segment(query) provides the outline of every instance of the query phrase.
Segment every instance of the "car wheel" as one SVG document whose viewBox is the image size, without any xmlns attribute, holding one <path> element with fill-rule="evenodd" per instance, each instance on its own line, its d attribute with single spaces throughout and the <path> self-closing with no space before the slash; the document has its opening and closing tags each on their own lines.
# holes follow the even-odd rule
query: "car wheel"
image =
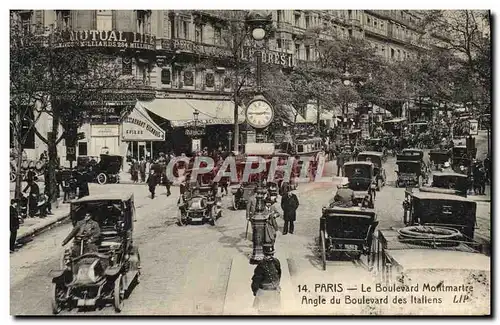
<svg viewBox="0 0 500 325">
<path fill-rule="evenodd" d="M 114 305 L 113 303 L 116 312 L 121 312 L 122 308 L 123 308 L 123 304 L 125 292 L 122 275 L 120 274 L 116 280 L 115 279 L 114 288 L 114 293 L 113 291 L 114 297 Z"/>
<path fill-rule="evenodd" d="M 238 210 L 238 205 L 235 197 L 234 194 L 232 198 L 233 204 L 233 208 L 235 211 Z"/>
<path fill-rule="evenodd" d="M 97 180 L 98 184 L 102 185 L 107 183 L 107 178 L 106 174 L 102 173 L 100 173 L 99 175 L 98 173 Z"/>
<path fill-rule="evenodd" d="M 382 186 L 382 181 L 383 180 L 379 179 L 377 181 L 377 191 L 380 191 L 383 185 Z"/>
<path fill-rule="evenodd" d="M 56 283 L 52 283 L 51 286 L 52 297 L 51 298 L 52 313 L 55 315 L 60 313 L 62 310 L 62 305 L 61 298 L 64 297 L 64 290 L 60 285 Z"/>
<path fill-rule="evenodd" d="M 10 180 L 11 182 L 15 182 L 16 178 L 16 176 L 15 172 L 12 172 L 11 170 L 10 175 Z"/>
</svg>

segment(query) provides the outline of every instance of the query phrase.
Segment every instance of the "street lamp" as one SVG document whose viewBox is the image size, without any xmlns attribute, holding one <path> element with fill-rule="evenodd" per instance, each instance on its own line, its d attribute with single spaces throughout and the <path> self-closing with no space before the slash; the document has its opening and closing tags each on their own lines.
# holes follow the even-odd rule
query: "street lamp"
<svg viewBox="0 0 500 325">
<path fill-rule="evenodd" d="M 261 69 L 262 65 L 262 47 L 263 45 L 261 41 L 265 39 L 272 24 L 272 14 L 267 14 L 263 11 L 251 11 L 246 18 L 246 23 L 251 30 L 251 34 L 253 39 L 259 43 L 255 52 L 257 64 L 257 87 L 259 94 L 261 91 L 261 77 L 262 73 Z"/>
<path fill-rule="evenodd" d="M 194 140 L 198 137 L 196 135 L 198 131 L 197 128 L 197 124 L 199 116 L 199 111 L 195 109 L 194 108 L 193 115 L 194 125 L 193 129 L 193 133 L 192 146 L 193 147 L 194 147 L 194 142 L 195 144 Z M 197 150 L 199 150 L 201 146 L 201 144 L 197 145 Z M 195 150 L 192 148 L 193 153 Z"/>
<path fill-rule="evenodd" d="M 199 116 L 199 111 L 195 109 L 193 112 L 194 125 L 196 128 L 198 120 Z"/>
</svg>

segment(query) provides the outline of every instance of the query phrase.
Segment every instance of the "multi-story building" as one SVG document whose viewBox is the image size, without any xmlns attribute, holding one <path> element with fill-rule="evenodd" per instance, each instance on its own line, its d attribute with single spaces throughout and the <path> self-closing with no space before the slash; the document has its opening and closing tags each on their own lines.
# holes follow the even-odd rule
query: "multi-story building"
<svg viewBox="0 0 500 325">
<path fill-rule="evenodd" d="M 225 22 L 235 11 L 211 10 L 23 10 L 13 12 L 26 28 L 36 28 L 41 25 L 40 33 L 55 28 L 69 30 L 72 36 L 80 40 L 79 45 L 105 48 L 116 56 L 124 74 L 133 76 L 136 82 L 126 89 L 117 90 L 91 108 L 96 112 L 80 129 L 87 135 L 78 145 L 77 155 L 97 155 L 104 151 L 138 157 L 172 149 L 178 152 L 191 150 L 191 140 L 184 128 L 198 115 L 198 124 L 206 126 L 201 145 L 209 147 L 228 146 L 228 134 L 234 122 L 234 110 L 231 67 L 226 59 L 232 54 L 224 46 L 223 38 Z M 317 56 L 315 49 L 304 39 L 305 30 L 314 27 L 325 27 L 342 37 L 363 37 L 372 43 L 378 53 L 389 60 L 403 59 L 414 54 L 418 44 L 417 15 L 409 11 L 357 10 L 276 10 L 272 12 L 275 29 L 267 43 L 268 48 L 264 53 L 265 62 L 291 67 L 296 60 L 315 60 Z M 36 157 L 45 149 L 41 141 L 36 140 L 26 148 L 30 157 Z M 39 123 L 39 130 L 46 133 L 52 120 L 47 115 Z M 121 111 L 136 107 L 129 118 L 120 121 Z M 244 122 L 243 110 L 240 106 L 238 121 Z M 65 161 L 64 151 L 60 149 L 61 161 Z M 246 141 L 244 132 L 240 143 Z"/>
</svg>

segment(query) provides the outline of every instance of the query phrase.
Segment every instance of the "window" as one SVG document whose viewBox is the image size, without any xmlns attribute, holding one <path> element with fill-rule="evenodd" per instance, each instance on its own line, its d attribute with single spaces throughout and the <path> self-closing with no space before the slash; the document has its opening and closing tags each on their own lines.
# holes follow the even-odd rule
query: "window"
<svg viewBox="0 0 500 325">
<path fill-rule="evenodd" d="M 30 11 L 28 12 L 20 13 L 19 15 L 20 21 L 22 28 L 25 33 L 30 33 L 31 31 L 31 25 L 32 27 L 31 21 L 32 15 L 32 11 Z"/>
<path fill-rule="evenodd" d="M 350 37 L 354 36 L 353 35 L 353 33 L 352 29 L 350 29 L 348 30 L 349 36 Z"/>
<path fill-rule="evenodd" d="M 161 83 L 164 84 L 169 85 L 171 82 L 171 74 L 170 69 L 167 69 L 165 68 L 161 70 Z"/>
<path fill-rule="evenodd" d="M 309 46 L 305 46 L 306 60 L 309 61 L 311 59 L 310 54 L 310 48 Z"/>
<path fill-rule="evenodd" d="M 63 29 L 67 29 L 71 27 L 70 18 L 70 11 L 68 10 L 56 10 L 56 24 L 58 28 Z"/>
<path fill-rule="evenodd" d="M 374 27 L 377 27 L 377 20 L 374 20 Z"/>
<path fill-rule="evenodd" d="M 352 19 L 352 10 L 348 10 L 348 18 L 351 19 Z"/>
<path fill-rule="evenodd" d="M 214 44 L 216 45 L 220 45 L 222 42 L 222 31 L 220 27 L 214 27 Z"/>
<path fill-rule="evenodd" d="M 384 23 L 382 20 L 380 23 L 380 28 L 383 29 L 384 27 Z"/>
<path fill-rule="evenodd" d="M 183 20 L 182 23 L 182 35 L 184 39 L 189 39 L 189 22 L 187 20 Z"/>
<path fill-rule="evenodd" d="M 283 11 L 281 10 L 277 10 L 277 21 L 278 23 L 281 22 L 282 18 L 282 15 Z"/>
<path fill-rule="evenodd" d="M 397 59 L 400 59 L 401 57 L 401 53 L 399 49 L 397 51 Z"/>
<path fill-rule="evenodd" d="M 310 27 L 310 16 L 306 16 L 305 19 L 305 27 L 308 28 Z"/>
<path fill-rule="evenodd" d="M 231 88 L 231 78 L 229 77 L 225 77 L 223 83 L 224 81 L 224 88 Z"/>
<path fill-rule="evenodd" d="M 194 84 L 194 75 L 192 71 L 185 71 L 184 74 L 184 86 L 193 86 Z"/>
<path fill-rule="evenodd" d="M 298 27 L 299 27 L 300 23 L 300 15 L 295 15 L 294 25 Z"/>
<path fill-rule="evenodd" d="M 87 142 L 78 142 L 78 155 L 81 156 L 87 156 Z"/>
<path fill-rule="evenodd" d="M 393 50 L 391 47 L 391 58 L 394 58 L 395 54 L 394 48 Z"/>
<path fill-rule="evenodd" d="M 151 22 L 150 24 L 151 16 L 151 11 L 149 10 L 137 10 L 137 32 L 143 34 L 147 34 L 151 33 Z"/>
<path fill-rule="evenodd" d="M 206 87 L 210 87 L 210 88 L 214 87 L 214 74 L 212 73 L 207 73 L 205 79 L 205 81 Z"/>
<path fill-rule="evenodd" d="M 300 60 L 300 44 L 295 44 L 295 54 Z"/>
<path fill-rule="evenodd" d="M 371 24 L 371 20 L 370 17 L 367 16 L 367 24 L 370 25 Z"/>
<path fill-rule="evenodd" d="M 97 10 L 96 19 L 97 26 L 97 30 L 101 30 L 106 31 L 112 30 L 112 10 Z"/>
<path fill-rule="evenodd" d="M 203 43 L 203 26 L 201 24 L 197 24 L 196 26 L 195 24 L 195 42 L 199 43 Z"/>
</svg>

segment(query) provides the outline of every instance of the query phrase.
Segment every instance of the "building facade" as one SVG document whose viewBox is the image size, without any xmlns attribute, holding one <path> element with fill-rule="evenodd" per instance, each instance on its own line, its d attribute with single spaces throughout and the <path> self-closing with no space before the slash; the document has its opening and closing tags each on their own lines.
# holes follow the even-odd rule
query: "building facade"
<svg viewBox="0 0 500 325">
<path fill-rule="evenodd" d="M 230 141 L 228 134 L 234 122 L 234 112 L 232 70 L 227 58 L 231 55 L 223 43 L 225 21 L 236 11 L 212 10 L 19 10 L 12 13 L 26 28 L 37 29 L 42 33 L 55 28 L 69 31 L 71 36 L 87 46 L 113 50 L 122 69 L 122 74 L 132 76 L 135 82 L 126 89 L 116 90 L 101 102 L 94 104 L 92 118 L 84 123 L 80 131 L 85 133 L 85 138 L 79 141 L 77 155 L 97 156 L 101 153 L 106 152 L 139 158 L 143 156 L 156 156 L 158 152 L 173 150 L 179 153 L 191 150 L 191 137 L 186 130 L 193 122 L 204 126 L 201 142 L 202 147 L 229 147 Z M 339 36 L 365 38 L 374 46 L 378 54 L 389 60 L 401 60 L 417 54 L 419 34 L 417 27 L 418 14 L 404 10 L 275 10 L 272 13 L 274 28 L 264 53 L 264 61 L 291 68 L 296 60 L 314 61 L 318 55 L 304 39 L 305 30 L 315 27 L 327 27 Z M 26 151 L 31 158 L 36 159 L 45 148 L 43 143 L 35 137 L 34 143 L 28 146 Z M 39 131 L 45 136 L 51 125 L 50 116 L 45 116 L 39 123 Z M 135 117 L 127 120 L 120 119 L 123 113 L 136 109 Z M 244 122 L 243 108 L 239 107 L 238 122 Z M 242 132 L 240 143 L 244 143 L 249 135 Z M 64 151 L 60 148 L 61 162 L 65 162 Z"/>
</svg>

